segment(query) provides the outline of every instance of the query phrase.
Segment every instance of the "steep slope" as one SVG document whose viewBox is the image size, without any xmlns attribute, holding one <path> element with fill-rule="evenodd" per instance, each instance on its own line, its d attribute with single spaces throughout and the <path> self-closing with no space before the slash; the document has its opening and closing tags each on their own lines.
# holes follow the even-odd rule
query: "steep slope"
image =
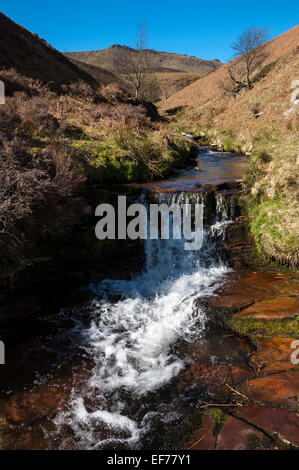
<svg viewBox="0 0 299 470">
<path fill-rule="evenodd" d="M 244 182 L 247 194 L 247 211 L 252 233 L 255 239 L 259 260 L 272 260 L 295 267 L 299 262 L 299 192 L 298 187 L 299 173 L 299 25 L 266 44 L 267 56 L 257 73 L 253 89 L 240 91 L 235 99 L 224 96 L 218 82 L 226 76 L 226 66 L 199 80 L 169 98 L 162 108 L 170 113 L 176 111 L 178 122 L 181 128 L 204 133 L 211 143 L 224 150 L 232 150 L 245 152 L 251 155 L 251 164 Z"/>
<path fill-rule="evenodd" d="M 168 109 L 180 106 L 191 106 L 197 109 L 199 106 L 206 105 L 211 100 L 215 99 L 220 93 L 219 81 L 223 80 L 227 75 L 227 69 L 228 65 L 227 64 L 205 77 L 201 78 L 184 89 L 173 95 L 163 104 L 163 109 Z M 297 26 L 267 43 L 264 48 L 265 58 L 260 67 L 261 68 L 276 61 L 280 57 L 288 53 L 298 46 L 299 42 L 299 26 Z"/>
<path fill-rule="evenodd" d="M 189 85 L 198 79 L 205 74 L 196 72 L 158 72 L 153 75 L 157 78 L 158 86 L 159 100 L 165 100 L 173 94 Z"/>
<path fill-rule="evenodd" d="M 195 57 L 181 54 L 162 52 L 148 49 L 146 52 L 149 58 L 151 65 L 152 72 L 195 72 L 205 74 L 212 72 L 222 65 L 218 60 L 205 60 Z M 75 52 L 64 53 L 67 57 L 81 61 L 90 64 L 98 66 L 113 72 L 117 71 L 117 56 L 121 49 L 124 53 L 133 54 L 137 53 L 135 49 L 119 45 L 114 45 L 102 50 Z"/>
<path fill-rule="evenodd" d="M 67 84 L 83 80 L 94 86 L 98 86 L 97 82 L 93 77 L 66 58 L 66 57 L 51 46 L 43 39 L 40 39 L 37 34 L 33 34 L 21 26 L 15 23 L 0 12 L 0 70 L 13 68 L 21 74 L 35 79 L 39 79 L 45 83 L 53 82 L 49 85 L 56 89 L 62 84 Z"/>
<path fill-rule="evenodd" d="M 123 84 L 123 83 L 119 77 L 115 74 L 98 66 L 93 65 L 86 63 L 80 61 L 75 59 L 71 59 L 70 61 L 76 65 L 82 71 L 87 73 L 101 84 L 105 86 L 111 83 Z"/>
</svg>

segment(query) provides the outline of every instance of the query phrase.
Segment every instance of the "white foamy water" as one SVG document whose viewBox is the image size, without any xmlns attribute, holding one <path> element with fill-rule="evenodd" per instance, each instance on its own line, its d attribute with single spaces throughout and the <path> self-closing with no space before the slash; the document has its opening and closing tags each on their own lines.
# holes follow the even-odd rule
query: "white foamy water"
<svg viewBox="0 0 299 470">
<path fill-rule="evenodd" d="M 195 299 L 212 295 L 228 270 L 220 260 L 215 258 L 215 247 L 210 237 L 206 237 L 202 249 L 197 251 L 184 251 L 184 240 L 145 240 L 146 263 L 144 270 L 131 280 L 105 280 L 96 285 L 90 285 L 93 296 L 91 319 L 88 325 L 76 323 L 75 333 L 84 337 L 84 347 L 87 357 L 91 358 L 94 364 L 90 379 L 84 391 L 74 391 L 68 408 L 57 416 L 55 420 L 58 434 L 63 426 L 70 427 L 77 443 L 77 447 L 86 449 L 116 446 L 120 443 L 133 447 L 138 445 L 138 441 L 141 435 L 149 425 L 146 415 L 140 420 L 129 414 L 130 401 L 138 400 L 168 383 L 185 365 L 183 360 L 174 351 L 174 347 L 179 340 L 189 341 L 198 340 L 205 329 L 206 321 L 205 312 L 195 307 Z"/>
</svg>

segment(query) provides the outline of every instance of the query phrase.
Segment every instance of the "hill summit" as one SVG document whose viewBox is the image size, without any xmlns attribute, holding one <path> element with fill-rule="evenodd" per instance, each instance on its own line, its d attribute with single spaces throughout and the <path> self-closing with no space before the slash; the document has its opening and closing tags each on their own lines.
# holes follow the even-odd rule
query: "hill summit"
<svg viewBox="0 0 299 470">
<path fill-rule="evenodd" d="M 152 70 L 152 72 L 194 72 L 202 74 L 207 74 L 219 68 L 223 64 L 218 60 L 206 60 L 184 54 L 180 54 L 167 52 L 158 51 L 150 49 L 146 49 L 145 51 L 148 55 Z M 112 72 L 116 72 L 117 53 L 118 55 L 120 49 L 122 49 L 128 53 L 133 54 L 137 53 L 136 49 L 127 46 L 115 44 L 105 49 L 89 51 L 73 52 L 64 53 L 66 57 L 100 67 Z"/>
</svg>

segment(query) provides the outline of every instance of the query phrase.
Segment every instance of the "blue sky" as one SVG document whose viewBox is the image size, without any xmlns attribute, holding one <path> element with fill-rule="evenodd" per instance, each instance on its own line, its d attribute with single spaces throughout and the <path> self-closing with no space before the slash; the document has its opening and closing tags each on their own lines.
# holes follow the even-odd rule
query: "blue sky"
<svg viewBox="0 0 299 470">
<path fill-rule="evenodd" d="M 56 48 L 62 51 L 69 51 L 101 49 L 117 43 L 132 46 L 136 32 L 136 23 L 141 19 L 146 19 L 149 26 L 149 47 L 159 50 L 189 54 L 206 59 L 219 59 L 223 61 L 229 60 L 231 55 L 230 44 L 245 28 L 251 25 L 266 26 L 271 28 L 271 39 L 299 23 L 299 0 L 255 0 L 245 1 L 237 0 L 189 1 L 169 0 L 152 1 L 132 0 L 115 1 L 85 0 L 81 1 L 59 0 L 44 1 L 38 0 L 1 0 L 0 8 L 2 12 L 31 31 L 38 33 L 40 37 L 44 38 Z"/>
</svg>

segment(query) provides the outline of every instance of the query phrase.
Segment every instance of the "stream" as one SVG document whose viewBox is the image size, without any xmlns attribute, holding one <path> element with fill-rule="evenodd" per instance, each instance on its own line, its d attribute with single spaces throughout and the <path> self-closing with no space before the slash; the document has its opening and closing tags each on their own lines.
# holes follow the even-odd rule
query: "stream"
<svg viewBox="0 0 299 470">
<path fill-rule="evenodd" d="M 145 262 L 143 269 L 129 279 L 107 279 L 84 287 L 89 299 L 61 310 L 54 322 L 55 328 L 21 347 L 22 360 L 20 366 L 29 371 L 19 393 L 27 393 L 30 399 L 38 401 L 45 392 L 48 407 L 52 399 L 54 411 L 35 424 L 30 424 L 31 436 L 27 445 L 31 448 L 64 449 L 132 449 L 155 448 L 183 448 L 186 437 L 184 427 L 196 409 L 217 395 L 216 391 L 201 384 L 200 377 L 188 375 L 194 364 L 205 366 L 231 365 L 246 366 L 239 339 L 209 322 L 204 308 L 198 307 L 194 300 L 215 296 L 218 288 L 231 274 L 232 270 L 227 264 L 219 247 L 226 226 L 234 217 L 233 194 L 218 193 L 215 197 L 214 211 L 205 225 L 203 247 L 197 251 L 184 251 L 184 240 L 144 240 Z M 174 179 L 146 185 L 157 194 L 158 201 L 170 205 L 174 202 L 184 203 L 194 189 L 208 183 L 218 183 L 241 179 L 246 167 L 246 158 L 203 149 L 198 158 L 199 171 L 192 169 L 181 171 Z M 2 397 L 9 397 L 13 386 L 7 382 L 2 391 Z"/>
</svg>

